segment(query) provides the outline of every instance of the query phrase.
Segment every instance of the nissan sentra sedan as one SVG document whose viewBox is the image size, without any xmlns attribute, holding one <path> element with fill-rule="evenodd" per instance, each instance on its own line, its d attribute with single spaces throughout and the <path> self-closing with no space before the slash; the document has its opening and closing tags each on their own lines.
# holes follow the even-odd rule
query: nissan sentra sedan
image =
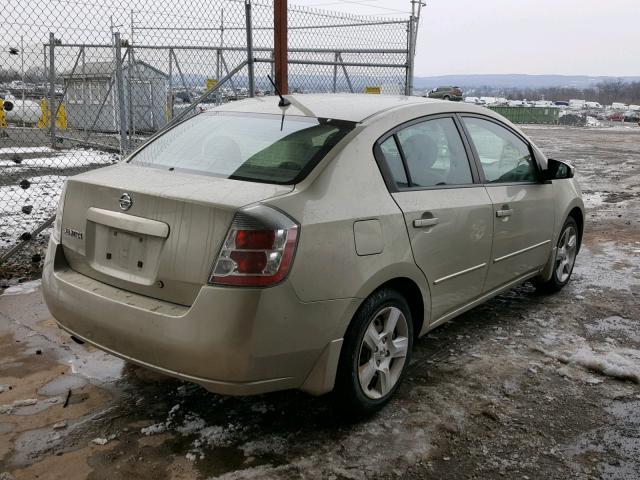
<svg viewBox="0 0 640 480">
<path fill-rule="evenodd" d="M 73 337 L 139 365 L 201 385 L 211 391 L 229 395 L 247 395 L 294 388 L 316 395 L 334 391 L 341 409 L 363 415 L 380 409 L 396 391 L 408 366 L 414 341 L 430 330 L 510 288 L 529 280 L 546 292 L 558 291 L 569 281 L 582 238 L 585 211 L 572 166 L 547 158 L 520 130 L 496 113 L 472 105 L 420 98 L 371 95 L 288 95 L 289 106 L 280 107 L 277 97 L 261 97 L 224 105 L 181 122 L 159 135 L 118 164 L 68 178 L 50 240 L 43 278 L 44 297 L 54 317 Z"/>
</svg>

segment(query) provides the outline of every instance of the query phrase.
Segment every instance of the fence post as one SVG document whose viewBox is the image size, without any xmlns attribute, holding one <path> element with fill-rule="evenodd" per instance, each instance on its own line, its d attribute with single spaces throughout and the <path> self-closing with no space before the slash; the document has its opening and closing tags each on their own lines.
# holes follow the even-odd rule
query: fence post
<svg viewBox="0 0 640 480">
<path fill-rule="evenodd" d="M 173 65 L 172 50 L 170 47 L 168 58 L 168 72 L 169 76 L 168 81 L 169 85 L 168 90 L 169 90 L 168 118 L 167 123 L 173 119 L 174 113 L 174 105 L 173 82 Z"/>
<path fill-rule="evenodd" d="M 416 28 L 415 29 L 416 18 L 412 13 L 408 23 L 408 39 L 407 60 L 407 64 L 405 86 L 405 95 L 412 95 L 413 91 L 414 61 L 415 55 L 415 40 Z"/>
<path fill-rule="evenodd" d="M 245 0 L 246 36 L 247 34 L 247 59 L 249 91 L 249 97 L 254 97 L 255 93 L 254 63 L 253 47 L 252 28 L 251 5 L 251 0 Z"/>
<path fill-rule="evenodd" d="M 120 141 L 120 152 L 123 157 L 128 150 L 127 141 L 126 114 L 125 107 L 124 90 L 122 70 L 121 40 L 119 32 L 115 32 L 113 36 L 114 43 L 116 67 L 115 71 L 116 79 L 116 91 L 118 110 L 118 126 Z"/>
<path fill-rule="evenodd" d="M 333 77 L 332 92 L 336 94 L 337 88 L 337 75 L 338 67 L 339 53 L 335 51 L 334 56 L 334 62 L 335 62 L 333 66 Z"/>
<path fill-rule="evenodd" d="M 55 36 L 53 32 L 50 32 L 49 37 L 49 98 L 50 132 L 52 147 L 56 147 L 56 117 L 55 112 L 58 109 L 54 108 L 55 98 Z"/>
</svg>

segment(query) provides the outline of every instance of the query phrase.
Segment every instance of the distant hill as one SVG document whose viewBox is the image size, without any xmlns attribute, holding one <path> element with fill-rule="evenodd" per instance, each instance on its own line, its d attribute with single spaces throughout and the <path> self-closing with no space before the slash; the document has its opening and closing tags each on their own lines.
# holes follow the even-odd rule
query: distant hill
<svg viewBox="0 0 640 480">
<path fill-rule="evenodd" d="M 623 77 L 605 76 L 567 75 L 537 75 L 515 74 L 488 74 L 486 75 L 449 75 L 426 77 L 414 77 L 414 88 L 419 89 L 433 88 L 439 86 L 479 87 L 488 86 L 495 88 L 537 88 L 562 87 L 582 89 L 592 87 L 605 80 L 621 78 L 626 81 L 640 81 L 640 76 Z"/>
</svg>

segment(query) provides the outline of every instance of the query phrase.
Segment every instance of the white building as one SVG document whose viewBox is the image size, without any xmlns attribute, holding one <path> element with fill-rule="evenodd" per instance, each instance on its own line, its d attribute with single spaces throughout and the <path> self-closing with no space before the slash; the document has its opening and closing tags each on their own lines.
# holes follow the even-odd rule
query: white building
<svg viewBox="0 0 640 480">
<path fill-rule="evenodd" d="M 79 64 L 73 74 L 67 72 L 61 75 L 67 87 L 64 101 L 67 116 L 68 126 L 72 128 L 92 128 L 97 131 L 114 132 L 118 131 L 119 116 L 115 82 L 115 62 L 95 62 L 91 63 Z M 129 123 L 132 122 L 134 131 L 156 131 L 166 124 L 165 110 L 166 110 L 168 87 L 168 76 L 163 72 L 142 61 L 137 61 L 130 66 L 125 63 L 122 70 L 126 127 L 129 131 Z"/>
</svg>

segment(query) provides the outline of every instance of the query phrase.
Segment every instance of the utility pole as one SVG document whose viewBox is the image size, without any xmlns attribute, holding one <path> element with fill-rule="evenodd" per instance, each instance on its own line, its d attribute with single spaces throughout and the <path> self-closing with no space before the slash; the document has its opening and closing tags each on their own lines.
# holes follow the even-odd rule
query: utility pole
<svg viewBox="0 0 640 480">
<path fill-rule="evenodd" d="M 288 94 L 288 39 L 287 16 L 287 0 L 274 0 L 274 49 L 275 81 L 276 86 L 282 95 Z"/>
</svg>

